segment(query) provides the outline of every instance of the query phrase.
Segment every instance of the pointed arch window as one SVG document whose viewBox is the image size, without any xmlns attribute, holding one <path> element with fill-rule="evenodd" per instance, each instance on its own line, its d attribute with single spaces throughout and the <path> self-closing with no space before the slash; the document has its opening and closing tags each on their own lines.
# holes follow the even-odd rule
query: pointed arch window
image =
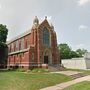
<svg viewBox="0 0 90 90">
<path fill-rule="evenodd" d="M 50 39 L 49 30 L 45 27 L 43 30 L 43 44 L 47 46 L 50 46 Z"/>
<path fill-rule="evenodd" d="M 16 51 L 20 50 L 19 49 L 19 43 L 17 39 L 16 44 Z"/>
</svg>

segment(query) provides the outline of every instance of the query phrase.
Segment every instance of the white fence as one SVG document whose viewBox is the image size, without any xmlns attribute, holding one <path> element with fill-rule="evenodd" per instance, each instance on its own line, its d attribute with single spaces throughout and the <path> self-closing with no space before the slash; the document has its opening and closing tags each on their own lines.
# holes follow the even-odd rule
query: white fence
<svg viewBox="0 0 90 90">
<path fill-rule="evenodd" d="M 90 60 L 89 59 L 81 58 L 74 58 L 72 59 L 62 59 L 62 63 L 64 67 L 74 69 L 90 69 Z"/>
</svg>

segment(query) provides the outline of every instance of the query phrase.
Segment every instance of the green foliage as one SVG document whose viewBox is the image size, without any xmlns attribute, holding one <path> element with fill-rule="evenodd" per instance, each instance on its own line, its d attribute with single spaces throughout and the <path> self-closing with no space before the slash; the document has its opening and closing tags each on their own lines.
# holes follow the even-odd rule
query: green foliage
<svg viewBox="0 0 90 90">
<path fill-rule="evenodd" d="M 73 58 L 79 57 L 80 56 L 76 53 L 78 52 L 72 51 L 71 50 L 71 54 L 70 57 Z"/>
<path fill-rule="evenodd" d="M 6 41 L 8 32 L 8 28 L 7 30 L 6 25 L 0 24 L 0 64 L 5 64 L 6 61 L 5 61 L 7 57 L 7 48 Z"/>
<path fill-rule="evenodd" d="M 2 44 L 6 43 L 7 36 L 8 32 L 8 28 L 7 30 L 6 25 L 4 25 L 0 24 L 0 43 L 4 43 Z"/>
<path fill-rule="evenodd" d="M 34 69 L 30 72 L 35 73 L 46 73 L 50 71 L 47 69 L 37 68 L 35 69 Z"/>
<path fill-rule="evenodd" d="M 82 57 L 86 52 L 87 54 L 87 50 L 83 49 L 77 49 L 76 52 L 79 56 L 80 57 Z"/>
<path fill-rule="evenodd" d="M 58 49 L 59 47 L 60 53 L 60 58 L 63 59 L 67 59 L 71 58 L 71 48 L 66 44 L 59 44 Z"/>
<path fill-rule="evenodd" d="M 20 68 L 16 69 L 15 71 L 21 72 L 25 72 L 27 70 Z"/>
<path fill-rule="evenodd" d="M 6 41 L 8 32 L 8 28 L 7 30 L 6 25 L 0 24 L 0 48 L 8 46 L 6 45 Z"/>
<path fill-rule="evenodd" d="M 69 59 L 74 58 L 81 57 L 88 51 L 84 49 L 78 49 L 75 51 L 72 50 L 68 44 L 62 43 L 64 44 L 59 44 L 58 47 L 60 54 L 60 58 L 63 59 Z"/>
</svg>

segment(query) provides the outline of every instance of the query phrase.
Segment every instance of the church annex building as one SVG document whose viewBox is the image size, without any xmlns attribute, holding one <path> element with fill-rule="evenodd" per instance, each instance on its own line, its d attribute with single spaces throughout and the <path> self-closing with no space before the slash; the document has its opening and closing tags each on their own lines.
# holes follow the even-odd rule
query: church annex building
<svg viewBox="0 0 90 90">
<path fill-rule="evenodd" d="M 54 30 L 54 26 L 49 24 L 47 18 L 48 17 L 45 17 L 45 21 L 44 19 L 40 24 L 38 18 L 36 17 L 38 16 L 36 16 L 33 22 L 32 28 L 26 32 L 18 36 L 10 41 L 7 42 L 8 48 L 8 56 L 7 67 L 10 68 L 18 68 L 31 69 L 36 67 L 47 68 L 48 68 L 49 65 L 58 65 L 60 63 L 59 59 L 59 55 L 57 45 L 57 39 L 56 32 Z"/>
</svg>

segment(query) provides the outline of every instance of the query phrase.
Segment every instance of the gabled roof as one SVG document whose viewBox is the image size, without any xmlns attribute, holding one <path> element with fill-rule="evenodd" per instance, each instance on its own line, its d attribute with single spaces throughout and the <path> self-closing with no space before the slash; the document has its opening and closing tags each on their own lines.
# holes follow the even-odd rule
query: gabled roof
<svg viewBox="0 0 90 90">
<path fill-rule="evenodd" d="M 49 28 L 51 28 L 49 22 L 47 20 L 46 18 L 43 22 L 42 21 L 38 28 L 44 25 L 45 27 L 45 23 Z"/>
<path fill-rule="evenodd" d="M 7 44 L 9 44 L 25 36 L 31 33 L 31 29 L 27 31 L 19 35 L 18 35 L 14 38 L 9 41 L 7 41 Z M 46 24 L 49 28 L 51 28 L 49 23 L 48 22 L 46 18 L 45 19 L 45 20 L 40 23 L 38 27 L 38 28 Z"/>
<path fill-rule="evenodd" d="M 16 40 L 17 40 L 31 33 L 31 30 L 29 30 L 25 32 L 19 35 L 18 35 L 14 38 L 9 41 L 7 41 L 7 44 L 9 44 Z"/>
</svg>

